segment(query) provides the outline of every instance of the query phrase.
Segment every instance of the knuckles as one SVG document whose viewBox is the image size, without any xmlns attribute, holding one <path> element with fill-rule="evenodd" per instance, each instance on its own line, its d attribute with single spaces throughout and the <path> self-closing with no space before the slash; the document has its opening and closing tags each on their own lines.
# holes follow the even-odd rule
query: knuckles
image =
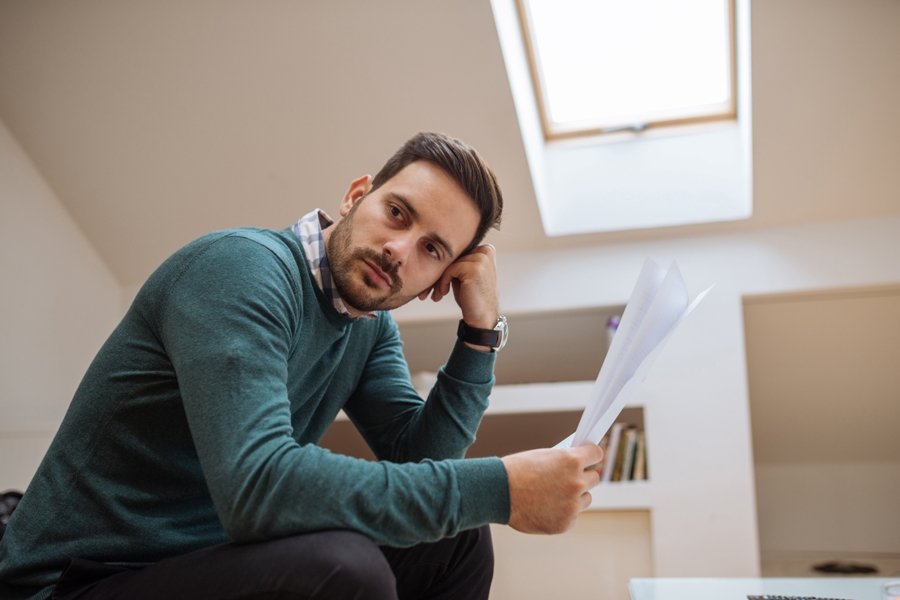
<svg viewBox="0 0 900 600">
<path fill-rule="evenodd" d="M 569 451 L 564 454 L 562 461 L 562 467 L 567 471 L 581 471 L 581 461 L 575 453 Z"/>
<path fill-rule="evenodd" d="M 570 479 L 565 482 L 564 489 L 567 496 L 576 496 L 576 497 L 582 493 L 584 489 L 582 482 L 578 480 L 574 479 Z"/>
</svg>

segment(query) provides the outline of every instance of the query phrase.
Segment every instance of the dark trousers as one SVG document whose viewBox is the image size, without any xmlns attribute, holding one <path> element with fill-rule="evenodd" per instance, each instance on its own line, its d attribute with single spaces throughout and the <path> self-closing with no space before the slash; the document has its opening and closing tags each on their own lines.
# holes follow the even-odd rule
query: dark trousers
<svg viewBox="0 0 900 600">
<path fill-rule="evenodd" d="M 142 569 L 127 569 L 79 559 L 72 559 L 57 585 L 52 598 L 60 600 L 165 599 L 216 600 L 285 599 L 373 600 L 440 599 L 487 599 L 493 573 L 493 554 L 489 526 L 484 526 L 441 541 L 404 548 L 381 547 L 365 536 L 351 531 L 328 531 L 251 544 L 226 544 L 167 559 Z"/>
</svg>

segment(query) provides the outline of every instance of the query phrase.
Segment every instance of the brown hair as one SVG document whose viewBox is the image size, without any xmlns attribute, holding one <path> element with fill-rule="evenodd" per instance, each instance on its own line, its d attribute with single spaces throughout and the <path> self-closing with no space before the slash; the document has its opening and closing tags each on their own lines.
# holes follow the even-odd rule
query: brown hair
<svg viewBox="0 0 900 600">
<path fill-rule="evenodd" d="M 372 181 L 372 191 L 378 188 L 411 163 L 421 160 L 427 161 L 441 168 L 454 179 L 473 201 L 480 214 L 480 221 L 473 240 L 463 253 L 467 253 L 479 245 L 491 227 L 499 228 L 502 212 L 503 198 L 496 177 L 490 168 L 475 150 L 463 142 L 440 133 L 420 132 L 410 139 L 388 160 Z"/>
</svg>

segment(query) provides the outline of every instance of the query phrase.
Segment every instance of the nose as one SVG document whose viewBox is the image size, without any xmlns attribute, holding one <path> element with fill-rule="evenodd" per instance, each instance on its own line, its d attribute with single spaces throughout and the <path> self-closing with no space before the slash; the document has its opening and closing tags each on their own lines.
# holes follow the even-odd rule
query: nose
<svg viewBox="0 0 900 600">
<path fill-rule="evenodd" d="M 383 253 L 390 261 L 398 267 L 406 263 L 410 254 L 414 247 L 416 242 L 413 235 L 405 234 L 399 234 L 386 241 L 383 247 Z"/>
</svg>

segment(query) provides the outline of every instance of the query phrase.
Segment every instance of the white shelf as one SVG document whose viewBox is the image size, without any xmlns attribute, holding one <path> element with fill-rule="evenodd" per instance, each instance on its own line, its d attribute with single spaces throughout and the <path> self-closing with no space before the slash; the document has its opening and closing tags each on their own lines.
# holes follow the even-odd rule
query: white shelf
<svg viewBox="0 0 900 600">
<path fill-rule="evenodd" d="M 485 414 L 520 413 L 578 410 L 582 410 L 586 407 L 590 392 L 593 386 L 594 381 L 576 381 L 572 382 L 538 383 L 494 386 L 489 401 L 489 406 Z"/>
<path fill-rule="evenodd" d="M 590 491 L 592 498 L 592 502 L 588 510 L 650 510 L 651 504 L 652 481 L 627 481 L 625 482 L 612 482 L 602 483 Z"/>
</svg>

